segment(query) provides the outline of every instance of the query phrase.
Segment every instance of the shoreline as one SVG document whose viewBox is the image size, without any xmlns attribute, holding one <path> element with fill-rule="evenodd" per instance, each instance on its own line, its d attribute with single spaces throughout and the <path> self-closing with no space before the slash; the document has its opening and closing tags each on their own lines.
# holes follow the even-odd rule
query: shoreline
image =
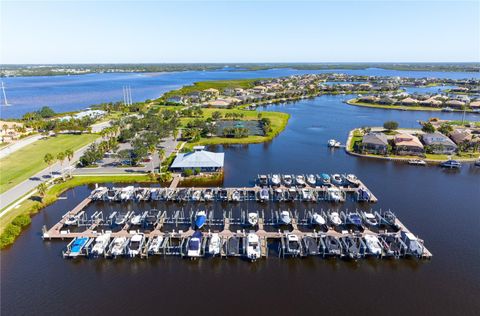
<svg viewBox="0 0 480 316">
<path fill-rule="evenodd" d="M 406 111 L 414 111 L 437 112 L 445 112 L 440 108 L 434 108 L 418 106 L 391 105 L 376 104 L 372 104 L 360 102 L 355 101 L 358 99 L 354 98 L 346 101 L 344 103 L 349 105 L 363 107 L 381 109 L 389 110 Z M 451 109 L 453 110 L 445 113 L 459 112 L 460 113 L 467 112 L 465 113 L 479 114 L 470 109 L 464 110 L 455 109 Z"/>
</svg>

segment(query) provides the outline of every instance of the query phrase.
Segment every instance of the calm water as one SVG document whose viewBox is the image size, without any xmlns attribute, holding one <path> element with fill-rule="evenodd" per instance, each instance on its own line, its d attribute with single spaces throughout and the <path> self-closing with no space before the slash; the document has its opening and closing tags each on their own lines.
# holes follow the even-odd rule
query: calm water
<svg viewBox="0 0 480 316">
<path fill-rule="evenodd" d="M 27 112 L 36 110 L 43 106 L 48 105 L 58 112 L 65 112 L 83 109 L 91 105 L 104 102 L 119 101 L 123 100 L 122 87 L 128 85 L 132 88 L 132 100 L 137 101 L 156 98 L 165 92 L 197 81 L 231 79 L 252 78 L 264 78 L 285 76 L 297 74 L 335 72 L 360 75 L 422 77 L 455 78 L 480 78 L 480 73 L 444 72 L 431 72 L 397 71 L 372 68 L 364 70 L 336 70 L 306 71 L 290 69 L 274 69 L 259 71 L 240 71 L 234 72 L 225 70 L 200 72 L 196 71 L 165 73 L 119 73 L 93 74 L 70 76 L 27 77 L 3 78 L 5 84 L 8 101 L 12 106 L 0 106 L 0 118 L 18 118 Z M 3 95 L 0 103 L 3 103 Z"/>
<path fill-rule="evenodd" d="M 212 149 L 226 152 L 225 186 L 246 185 L 259 173 L 276 172 L 302 173 L 349 172 L 357 174 L 380 199 L 373 209 L 392 209 L 413 232 L 423 238 L 435 257 L 430 261 L 404 260 L 362 260 L 354 262 L 316 258 L 290 260 L 278 259 L 273 255 L 254 264 L 235 259 L 198 260 L 194 262 L 177 258 L 152 258 L 148 260 L 88 260 L 66 261 L 60 255 L 67 242 L 43 242 L 40 237 L 41 225 L 51 225 L 90 192 L 85 186 L 66 192 L 65 197 L 33 218 L 32 224 L 12 247 L 1 252 L 1 310 L 4 315 L 70 313 L 170 314 L 175 315 L 228 313 L 234 315 L 249 313 L 286 315 L 309 314 L 325 314 L 380 313 L 390 315 L 477 315 L 480 308 L 480 251 L 477 243 L 480 239 L 480 169 L 465 164 L 459 172 L 448 171 L 435 167 L 415 167 L 391 162 L 360 159 L 346 155 L 343 150 L 331 150 L 326 147 L 327 139 L 334 138 L 345 142 L 349 129 L 364 125 L 381 125 L 385 120 L 395 119 L 403 127 L 417 127 L 416 121 L 426 119 L 432 114 L 420 112 L 388 111 L 350 106 L 341 102 L 350 96 L 325 96 L 315 99 L 269 107 L 265 110 L 289 112 L 291 118 L 286 130 L 270 143 L 242 146 L 217 146 Z M 172 210 L 180 206 L 144 203 L 125 205 L 120 207 L 141 210 L 155 206 Z M 101 203 L 92 206 L 107 211 L 120 208 L 119 204 L 106 205 Z M 435 113 L 436 117 L 456 119 L 462 117 L 454 113 Z M 346 202 L 340 209 L 362 207 L 353 202 Z M 328 209 L 336 206 L 320 202 L 314 207 Z M 299 210 L 312 205 L 296 205 Z M 223 206 L 217 205 L 217 215 Z M 473 120 L 479 117 L 471 115 L 468 119 Z M 247 208 L 252 209 L 257 204 L 250 204 Z"/>
</svg>

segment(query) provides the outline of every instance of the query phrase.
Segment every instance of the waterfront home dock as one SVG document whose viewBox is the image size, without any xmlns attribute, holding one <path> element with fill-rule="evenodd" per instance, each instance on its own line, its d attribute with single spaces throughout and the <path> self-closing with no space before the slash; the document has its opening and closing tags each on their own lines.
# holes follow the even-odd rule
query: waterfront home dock
<svg viewBox="0 0 480 316">
<path fill-rule="evenodd" d="M 119 237 L 124 237 L 127 241 L 136 235 L 142 235 L 145 241 L 139 257 L 147 257 L 153 255 L 179 255 L 188 258 L 186 247 L 195 232 L 202 231 L 202 256 L 208 256 L 207 244 L 216 234 L 223 249 L 218 256 L 244 256 L 248 234 L 258 235 L 261 251 L 261 257 L 267 257 L 272 243 L 277 245 L 279 256 L 305 256 L 310 255 L 337 256 L 351 259 L 370 256 L 396 258 L 410 256 L 421 258 L 431 258 L 432 254 L 424 245 L 423 241 L 412 234 L 400 220 L 391 211 L 368 213 L 374 218 L 375 224 L 363 211 L 339 211 L 340 223 L 334 224 L 331 220 L 333 211 L 313 210 L 305 210 L 301 212 L 289 210 L 266 212 L 262 210 L 256 212 L 258 220 L 253 226 L 247 219 L 253 213 L 242 210 L 238 217 L 232 216 L 232 212 L 223 211 L 222 217 L 215 218 L 213 211 L 207 211 L 205 226 L 201 229 L 195 226 L 195 218 L 198 211 L 190 211 L 178 210 L 168 215 L 166 211 L 152 210 L 143 212 L 142 223 L 132 224 L 133 213 L 120 224 L 116 225 L 115 212 L 105 217 L 97 211 L 90 218 L 81 210 L 91 201 L 88 197 L 74 209 L 63 216 L 61 220 L 50 229 L 43 227 L 43 240 L 89 238 L 88 246 L 93 246 L 92 240 L 107 233 L 112 241 Z M 163 242 L 153 254 L 148 247 L 158 237 Z M 290 238 L 298 241 L 298 252 L 289 249 Z M 367 241 L 374 235 L 375 242 L 381 250 L 375 251 Z M 363 218 L 360 223 L 351 222 L 351 217 Z M 74 223 L 67 225 L 67 221 L 81 214 Z M 338 253 L 332 250 L 332 244 L 340 245 Z M 85 249 L 83 255 L 88 256 L 90 249 Z M 323 223 L 318 223 L 318 216 L 323 217 Z M 353 248 L 359 253 L 352 255 Z M 284 215 L 291 220 L 285 222 Z M 170 227 L 165 229 L 166 224 Z"/>
</svg>

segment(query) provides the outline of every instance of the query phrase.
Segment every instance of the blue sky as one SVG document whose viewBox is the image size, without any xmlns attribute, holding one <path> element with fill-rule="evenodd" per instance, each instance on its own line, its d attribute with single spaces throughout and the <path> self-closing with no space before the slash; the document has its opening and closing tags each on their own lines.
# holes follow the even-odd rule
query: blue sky
<svg viewBox="0 0 480 316">
<path fill-rule="evenodd" d="M 0 18 L 0 63 L 85 63 L 200 62 L 352 62 L 465 61 L 480 61 L 480 1 L 455 2 L 443 1 L 306 1 L 255 1 L 172 2 L 160 1 L 62 1 L 46 2 L 6 1 L 2 0 Z"/>
</svg>

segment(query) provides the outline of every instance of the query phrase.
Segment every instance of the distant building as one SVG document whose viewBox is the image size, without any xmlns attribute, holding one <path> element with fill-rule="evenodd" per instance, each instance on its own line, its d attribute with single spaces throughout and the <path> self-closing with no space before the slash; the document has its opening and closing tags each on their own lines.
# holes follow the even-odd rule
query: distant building
<svg viewBox="0 0 480 316">
<path fill-rule="evenodd" d="M 362 152 L 366 153 L 379 154 L 383 154 L 383 155 L 387 154 L 388 146 L 388 141 L 386 135 L 383 133 L 368 133 L 363 136 L 361 146 Z"/>
<path fill-rule="evenodd" d="M 4 121 L 0 121 L 0 135 L 1 139 L 0 139 L 2 143 L 8 143 L 19 139 L 24 135 L 29 133 L 33 131 L 33 129 L 31 128 L 25 128 L 23 123 L 17 122 Z"/>
<path fill-rule="evenodd" d="M 423 141 L 426 146 L 429 146 L 431 152 L 435 154 L 453 154 L 457 150 L 457 146 L 451 139 L 439 132 L 429 133 L 423 135 L 422 138 Z"/>
<path fill-rule="evenodd" d="M 222 170 L 224 166 L 224 153 L 217 153 L 206 151 L 204 146 L 195 146 L 193 152 L 185 153 L 179 153 L 175 159 L 170 167 L 170 170 L 180 172 L 189 169 L 194 170 L 198 168 L 203 172 L 213 172 Z"/>
</svg>

